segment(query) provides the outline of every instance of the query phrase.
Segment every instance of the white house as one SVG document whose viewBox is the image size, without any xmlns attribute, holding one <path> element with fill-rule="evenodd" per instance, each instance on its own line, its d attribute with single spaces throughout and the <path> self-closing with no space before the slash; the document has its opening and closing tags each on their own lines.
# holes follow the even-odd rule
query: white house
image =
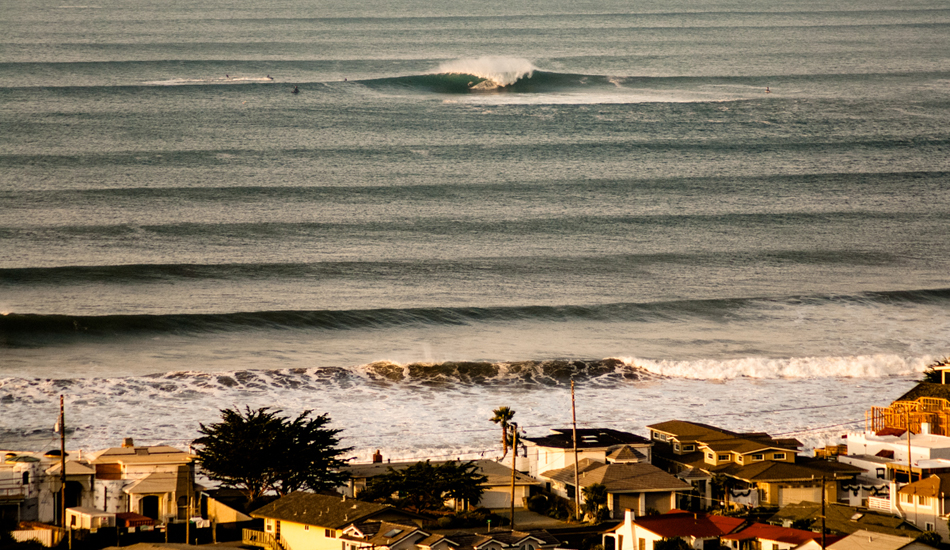
<svg viewBox="0 0 950 550">
<path fill-rule="evenodd" d="M 194 455 L 169 446 L 152 446 L 136 447 L 128 437 L 121 447 L 110 448 L 94 454 L 88 462 L 95 470 L 95 492 L 93 505 L 100 510 L 113 513 L 124 512 L 133 512 L 163 523 L 185 519 L 195 514 L 196 500 Z"/>
<path fill-rule="evenodd" d="M 721 537 L 739 528 L 745 521 L 745 519 L 701 513 L 686 512 L 678 510 L 665 514 L 636 518 L 632 511 L 626 510 L 624 518 L 624 522 L 602 536 L 605 550 L 653 550 L 655 542 L 675 538 L 682 538 L 695 550 L 719 549 Z"/>
<path fill-rule="evenodd" d="M 526 437 L 521 440 L 525 445 L 527 456 L 523 459 L 519 457 L 517 470 L 527 471 L 528 475 L 535 478 L 542 472 L 560 469 L 575 463 L 573 431 L 569 429 L 554 429 L 551 434 L 541 437 Z M 631 454 L 638 455 L 638 462 L 652 463 L 652 443 L 644 437 L 631 433 L 605 428 L 577 429 L 577 456 L 578 462 L 584 458 L 603 463 L 607 462 L 607 455 L 621 446 L 626 446 Z"/>
</svg>

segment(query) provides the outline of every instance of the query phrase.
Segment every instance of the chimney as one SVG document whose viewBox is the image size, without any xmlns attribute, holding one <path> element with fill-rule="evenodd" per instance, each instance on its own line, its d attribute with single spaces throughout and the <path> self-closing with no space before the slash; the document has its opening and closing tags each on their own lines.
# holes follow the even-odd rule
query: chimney
<svg viewBox="0 0 950 550">
<path fill-rule="evenodd" d="M 133 438 L 129 437 L 130 438 L 124 438 L 122 442 L 122 447 L 125 448 L 132 448 L 134 447 Z"/>
<path fill-rule="evenodd" d="M 380 452 L 381 451 L 377 449 L 375 453 L 373 454 L 372 458 L 372 462 L 375 463 L 381 463 L 383 462 L 383 458 Z"/>
</svg>

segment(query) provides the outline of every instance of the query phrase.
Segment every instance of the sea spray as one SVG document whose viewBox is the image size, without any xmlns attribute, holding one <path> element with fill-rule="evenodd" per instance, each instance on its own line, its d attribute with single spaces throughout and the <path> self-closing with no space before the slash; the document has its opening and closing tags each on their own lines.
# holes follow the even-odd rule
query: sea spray
<svg viewBox="0 0 950 550">
<path fill-rule="evenodd" d="M 485 80 L 495 86 L 500 87 L 509 86 L 524 78 L 530 78 L 537 68 L 528 60 L 519 58 L 497 57 L 481 57 L 475 58 L 459 59 L 442 63 L 438 68 L 438 73 L 471 75 Z"/>
</svg>

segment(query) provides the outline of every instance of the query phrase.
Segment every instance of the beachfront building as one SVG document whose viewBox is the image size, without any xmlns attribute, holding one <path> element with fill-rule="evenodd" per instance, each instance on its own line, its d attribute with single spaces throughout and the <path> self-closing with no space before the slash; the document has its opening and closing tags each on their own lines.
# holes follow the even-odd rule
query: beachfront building
<svg viewBox="0 0 950 550">
<path fill-rule="evenodd" d="M 650 464 L 636 462 L 604 463 L 585 458 L 577 466 L 577 482 L 582 489 L 598 483 L 604 486 L 608 495 L 607 503 L 610 517 L 616 519 L 624 517 L 625 510 L 630 510 L 638 516 L 649 513 L 665 513 L 675 508 L 677 492 L 687 492 L 692 488 L 689 484 Z M 575 496 L 575 469 L 573 464 L 564 468 L 540 473 L 540 480 L 556 495 L 573 500 Z M 578 501 L 583 504 L 583 490 Z"/>
<path fill-rule="evenodd" d="M 346 544 L 359 546 L 356 533 L 369 533 L 369 531 L 352 530 L 354 526 L 376 521 L 418 527 L 422 524 L 420 516 L 386 505 L 355 500 L 342 495 L 332 496 L 302 492 L 294 492 L 264 506 L 251 513 L 252 518 L 264 519 L 264 532 L 245 531 L 244 543 L 268 548 L 290 548 L 296 550 L 346 550 Z M 390 539 L 403 533 L 393 533 Z M 412 534 L 411 541 L 420 538 Z M 348 538 L 342 537 L 349 531 Z"/>
<path fill-rule="evenodd" d="M 549 435 L 538 437 L 526 437 L 520 440 L 525 446 L 526 458 L 518 458 L 517 469 L 536 479 L 543 472 L 556 470 L 574 465 L 575 460 L 573 430 L 569 429 L 553 429 Z M 606 463 L 607 455 L 625 446 L 629 455 L 633 455 L 637 462 L 652 463 L 652 442 L 636 434 L 605 428 L 576 429 L 577 439 L 577 461 L 584 459 Z"/>
<path fill-rule="evenodd" d="M 736 530 L 745 523 L 745 519 L 676 510 L 664 514 L 637 518 L 633 512 L 628 510 L 624 516 L 624 521 L 615 528 L 604 533 L 602 538 L 604 550 L 653 550 L 655 542 L 676 538 L 683 539 L 694 550 L 718 550 L 721 544 L 720 538 Z"/>
<path fill-rule="evenodd" d="M 940 383 L 922 382 L 898 398 L 889 407 L 872 407 L 866 414 L 866 431 L 874 433 L 909 430 L 916 434 L 929 434 L 950 436 L 950 365 L 945 362 L 932 366 Z"/>
<path fill-rule="evenodd" d="M 512 470 L 503 464 L 487 459 L 471 461 L 477 466 L 477 473 L 486 477 L 486 481 L 482 483 L 483 493 L 478 503 L 469 503 L 475 507 L 494 508 L 510 508 L 512 496 Z M 390 469 L 399 471 L 419 462 L 413 461 L 392 463 L 383 461 L 379 454 L 379 461 L 365 464 L 350 464 L 342 468 L 351 476 L 347 486 L 339 488 L 340 492 L 349 497 L 355 497 L 364 489 L 371 478 L 388 473 Z M 515 472 L 515 505 L 521 508 L 534 489 L 540 486 L 540 482 L 520 472 Z M 446 504 L 449 508 L 459 509 L 464 507 L 464 503 L 456 503 L 450 500 Z M 445 462 L 432 462 L 433 465 L 439 465 Z"/>
<path fill-rule="evenodd" d="M 654 446 L 654 463 L 680 478 L 690 482 L 695 490 L 696 497 L 690 505 L 703 509 L 715 504 L 726 507 L 738 506 L 753 507 L 779 507 L 802 501 L 821 501 L 823 491 L 827 501 L 836 502 L 845 498 L 844 486 L 849 484 L 865 470 L 849 464 L 798 456 L 797 451 L 802 444 L 794 439 L 776 439 L 763 432 L 738 433 L 704 424 L 677 420 L 673 420 L 648 426 Z M 719 487 L 714 491 L 714 481 Z"/>
<path fill-rule="evenodd" d="M 186 520 L 196 513 L 195 456 L 170 446 L 135 446 L 132 438 L 126 438 L 120 447 L 109 448 L 91 455 L 88 462 L 95 472 L 95 491 L 93 504 L 96 509 L 113 513 L 132 512 L 149 518 L 160 524 Z"/>
<path fill-rule="evenodd" d="M 2 451 L 3 461 L 0 465 L 0 520 L 13 522 L 30 521 L 59 524 L 61 519 L 61 456 L 59 450 L 44 453 L 13 451 Z M 65 502 L 67 507 L 92 506 L 94 470 L 81 462 L 82 455 L 81 451 L 67 452 L 66 463 L 66 473 Z"/>
</svg>

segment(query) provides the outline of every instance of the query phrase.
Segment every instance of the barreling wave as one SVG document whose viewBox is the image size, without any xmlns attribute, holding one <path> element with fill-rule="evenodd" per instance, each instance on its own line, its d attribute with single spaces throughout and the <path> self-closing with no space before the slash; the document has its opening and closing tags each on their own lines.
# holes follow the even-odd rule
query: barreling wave
<svg viewBox="0 0 950 550">
<path fill-rule="evenodd" d="M 755 298 L 743 298 L 587 305 L 384 309 L 301 311 L 297 310 L 191 314 L 83 316 L 79 315 L 35 314 L 10 312 L 0 315 L 0 347 L 27 347 L 51 345 L 89 338 L 102 339 L 170 334 L 182 336 L 196 336 L 209 333 L 270 330 L 332 330 L 377 329 L 395 327 L 456 326 L 525 320 L 537 322 L 643 322 L 700 319 L 725 321 L 741 314 L 743 309 L 787 305 L 838 303 L 877 304 L 950 304 L 950 288 L 860 293 L 852 295 L 825 295 Z"/>
<path fill-rule="evenodd" d="M 436 93 L 451 94 L 504 92 L 519 93 L 541 93 L 578 88 L 587 88 L 601 86 L 617 87 L 623 79 L 605 76 L 549 72 L 540 70 L 527 60 L 518 58 L 490 57 L 473 58 L 443 62 L 433 73 L 362 81 L 364 85 L 375 88 L 405 88 Z"/>
</svg>

